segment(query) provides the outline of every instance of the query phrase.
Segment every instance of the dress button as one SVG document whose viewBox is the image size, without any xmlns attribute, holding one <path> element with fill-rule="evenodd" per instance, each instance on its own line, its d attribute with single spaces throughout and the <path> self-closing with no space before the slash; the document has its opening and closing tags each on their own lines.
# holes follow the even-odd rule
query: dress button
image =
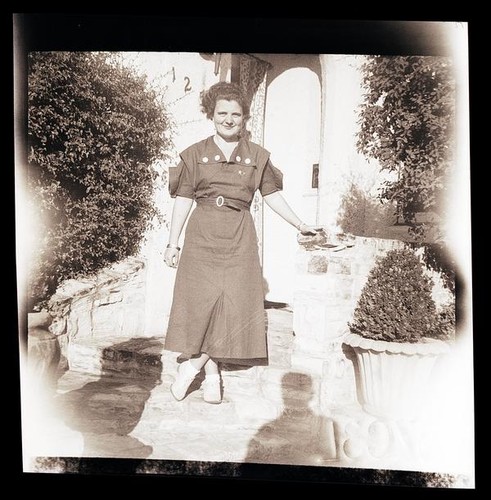
<svg viewBox="0 0 491 500">
<path fill-rule="evenodd" d="M 236 156 L 236 161 L 239 162 L 241 161 L 241 157 L 240 156 Z"/>
<path fill-rule="evenodd" d="M 220 159 L 220 155 L 216 154 L 218 155 L 215 155 L 214 159 L 216 160 L 214 161 L 219 161 Z"/>
<path fill-rule="evenodd" d="M 208 156 L 207 158 L 206 156 L 202 158 L 202 160 L 205 164 L 206 163 L 209 161 Z"/>
<path fill-rule="evenodd" d="M 246 158 L 245 161 L 245 162 L 248 166 L 251 162 L 250 158 Z"/>
</svg>

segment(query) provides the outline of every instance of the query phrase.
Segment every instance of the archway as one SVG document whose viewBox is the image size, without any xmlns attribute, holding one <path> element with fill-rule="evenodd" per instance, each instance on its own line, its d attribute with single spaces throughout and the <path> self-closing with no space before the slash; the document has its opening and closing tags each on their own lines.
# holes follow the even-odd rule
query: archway
<svg viewBox="0 0 491 500">
<path fill-rule="evenodd" d="M 315 170 L 318 169 L 321 137 L 321 90 L 319 57 L 312 55 L 262 55 L 261 57 L 272 64 L 272 68 L 268 73 L 268 82 L 265 111 L 264 146 L 270 151 L 272 163 L 284 172 L 284 195 L 297 214 L 308 223 L 315 223 L 317 218 L 318 192 L 315 182 Z M 266 283 L 266 298 L 271 301 L 293 303 L 293 288 L 294 260 L 297 247 L 295 243 L 296 230 L 282 221 L 270 209 L 264 210 L 263 255 L 263 272 Z"/>
</svg>

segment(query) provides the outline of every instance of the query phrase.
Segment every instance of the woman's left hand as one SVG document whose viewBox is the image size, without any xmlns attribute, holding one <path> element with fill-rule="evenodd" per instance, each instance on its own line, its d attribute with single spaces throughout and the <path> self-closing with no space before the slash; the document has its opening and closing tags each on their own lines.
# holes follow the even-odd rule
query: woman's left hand
<svg viewBox="0 0 491 500">
<path fill-rule="evenodd" d="M 316 226 L 308 225 L 304 223 L 302 223 L 298 228 L 298 229 L 302 235 L 315 235 L 318 233 L 323 231 L 323 228 L 320 226 Z"/>
<path fill-rule="evenodd" d="M 172 268 L 177 268 L 179 260 L 179 248 L 166 248 L 165 251 L 164 256 L 164 260 L 167 265 L 168 266 Z"/>
</svg>

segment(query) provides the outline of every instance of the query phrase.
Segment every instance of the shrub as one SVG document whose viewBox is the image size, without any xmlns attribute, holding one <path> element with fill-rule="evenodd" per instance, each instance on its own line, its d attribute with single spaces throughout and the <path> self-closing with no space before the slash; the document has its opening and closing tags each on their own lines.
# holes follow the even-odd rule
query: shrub
<svg viewBox="0 0 491 500">
<path fill-rule="evenodd" d="M 36 223 L 42 228 L 30 274 L 30 304 L 46 300 L 63 280 L 93 273 L 110 264 L 137 252 L 149 222 L 155 214 L 153 192 L 156 173 L 151 164 L 164 157 L 168 140 L 164 134 L 169 122 L 156 93 L 147 86 L 146 80 L 118 62 L 116 55 L 78 52 L 29 53 L 28 94 L 28 130 L 29 192 Z"/>
<path fill-rule="evenodd" d="M 358 236 L 379 237 L 385 233 L 384 229 L 395 224 L 396 222 L 395 208 L 389 203 L 383 204 L 379 201 L 369 197 L 367 193 L 352 183 L 349 188 L 348 192 L 342 198 L 338 223 L 343 232 L 352 234 Z"/>
<path fill-rule="evenodd" d="M 353 321 L 349 325 L 350 329 L 364 337 L 379 340 L 402 342 L 418 342 L 422 337 L 445 338 L 450 336 L 452 328 L 455 323 L 449 306 L 438 312 L 431 294 L 433 283 L 431 279 L 425 275 L 423 265 L 420 260 L 410 249 L 389 251 L 383 258 L 379 259 L 369 274 L 368 278 L 355 309 Z"/>
</svg>

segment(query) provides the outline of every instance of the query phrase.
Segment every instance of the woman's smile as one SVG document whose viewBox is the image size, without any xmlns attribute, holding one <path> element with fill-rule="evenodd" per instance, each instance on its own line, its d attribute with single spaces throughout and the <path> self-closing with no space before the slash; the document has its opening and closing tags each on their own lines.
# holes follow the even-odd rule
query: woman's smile
<svg viewBox="0 0 491 500">
<path fill-rule="evenodd" d="M 218 135 L 228 142 L 237 141 L 241 131 L 243 122 L 243 114 L 242 107 L 236 101 L 218 100 L 216 104 L 213 117 L 214 124 Z"/>
</svg>

